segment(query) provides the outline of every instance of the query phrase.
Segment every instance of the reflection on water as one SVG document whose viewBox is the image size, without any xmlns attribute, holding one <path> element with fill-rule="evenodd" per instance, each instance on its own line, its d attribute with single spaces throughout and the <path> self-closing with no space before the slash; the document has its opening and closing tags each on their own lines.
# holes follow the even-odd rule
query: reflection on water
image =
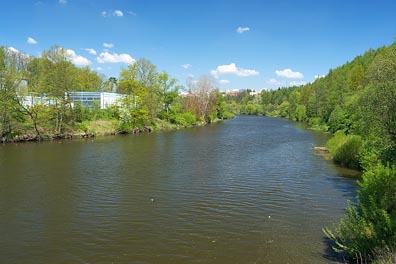
<svg viewBox="0 0 396 264">
<path fill-rule="evenodd" d="M 181 131 L 99 138 L 92 140 L 70 141 L 4 145 L 0 146 L 0 244 L 0 263 L 293 263 L 325 263 L 322 227 L 329 226 L 338 221 L 344 210 L 347 200 L 353 198 L 356 188 L 354 179 L 342 177 L 340 169 L 313 152 L 313 146 L 322 145 L 329 136 L 296 127 L 296 123 L 278 119 L 258 117 L 238 117 L 220 124 Z"/>
</svg>

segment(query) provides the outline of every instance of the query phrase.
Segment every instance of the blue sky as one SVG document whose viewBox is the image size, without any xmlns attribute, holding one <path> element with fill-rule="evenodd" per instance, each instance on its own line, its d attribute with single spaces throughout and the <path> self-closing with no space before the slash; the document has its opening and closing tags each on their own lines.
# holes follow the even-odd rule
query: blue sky
<svg viewBox="0 0 396 264">
<path fill-rule="evenodd" d="M 6 0 L 1 2 L 2 16 L 1 14 L 0 45 L 12 47 L 18 50 L 38 56 L 53 45 L 60 45 L 66 48 L 73 62 L 79 66 L 87 65 L 96 71 L 109 77 L 113 76 L 118 77 L 121 68 L 134 61 L 144 57 L 152 61 L 160 72 L 164 70 L 179 80 L 183 86 L 189 76 L 196 78 L 202 75 L 212 75 L 220 89 L 268 89 L 314 81 L 316 75 L 325 75 L 330 68 L 337 67 L 369 49 L 391 44 L 396 36 L 396 1 L 380 0 L 325 0 L 321 1 L 295 0 L 272 1 L 260 0 L 58 0 L 30 0 L 10 1 Z"/>
</svg>

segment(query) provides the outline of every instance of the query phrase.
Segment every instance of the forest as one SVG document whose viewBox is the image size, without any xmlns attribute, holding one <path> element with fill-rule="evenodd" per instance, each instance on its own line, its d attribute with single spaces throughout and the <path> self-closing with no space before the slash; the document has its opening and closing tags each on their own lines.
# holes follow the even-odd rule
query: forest
<svg viewBox="0 0 396 264">
<path fill-rule="evenodd" d="M 345 257 L 358 263 L 396 263 L 396 257 L 396 133 L 396 43 L 375 50 L 371 49 L 341 66 L 330 70 L 326 76 L 318 78 L 313 82 L 297 87 L 288 87 L 275 90 L 263 91 L 260 99 L 248 98 L 240 105 L 241 112 L 247 114 L 257 114 L 284 118 L 307 123 L 312 128 L 332 132 L 335 136 L 329 140 L 326 145 L 335 162 L 347 167 L 360 170 L 364 173 L 358 183 L 360 187 L 357 195 L 356 204 L 349 204 L 346 210 L 346 215 L 335 228 L 324 228 L 324 233 L 334 242 L 333 249 Z"/>
</svg>

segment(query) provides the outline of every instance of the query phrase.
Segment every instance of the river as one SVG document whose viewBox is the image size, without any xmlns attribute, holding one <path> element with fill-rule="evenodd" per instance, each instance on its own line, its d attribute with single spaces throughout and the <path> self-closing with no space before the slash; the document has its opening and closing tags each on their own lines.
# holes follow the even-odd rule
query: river
<svg viewBox="0 0 396 264">
<path fill-rule="evenodd" d="M 329 136 L 323 133 L 305 130 L 297 123 L 280 119 L 239 115 L 235 119 L 204 127 L 167 132 L 146 133 L 137 135 L 99 137 L 95 139 L 0 145 L 0 264 L 78 263 L 106 264 L 115 263 L 278 263 L 334 263 L 326 257 L 323 228 L 337 223 L 343 214 L 348 199 L 353 199 L 357 188 L 354 179 L 344 176 L 335 165 L 314 153 L 313 146 L 324 144 Z"/>
</svg>

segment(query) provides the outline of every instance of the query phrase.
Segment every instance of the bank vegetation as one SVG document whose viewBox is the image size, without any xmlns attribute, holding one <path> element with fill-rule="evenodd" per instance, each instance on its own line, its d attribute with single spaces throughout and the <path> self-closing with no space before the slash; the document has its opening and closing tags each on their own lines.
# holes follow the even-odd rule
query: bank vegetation
<svg viewBox="0 0 396 264">
<path fill-rule="evenodd" d="M 152 62 L 143 58 L 122 69 L 119 78 L 111 77 L 107 79 L 88 67 L 76 67 L 72 62 L 67 50 L 59 46 L 54 46 L 43 52 L 41 57 L 36 57 L 5 47 L 0 47 L 0 142 L 40 140 L 55 138 L 69 138 L 79 136 L 93 136 L 99 134 L 136 133 L 142 131 L 151 131 L 157 129 L 171 129 L 201 125 L 232 117 L 234 113 L 227 111 L 225 101 L 216 87 L 214 80 L 208 76 L 203 76 L 196 80 L 190 80 L 186 87 L 177 84 L 177 80 L 164 71 L 160 73 Z M 68 95 L 69 92 L 94 92 L 92 91 L 111 92 L 116 92 L 124 96 L 116 103 L 104 109 L 95 103 L 89 107 L 85 107 L 77 102 L 73 102 Z M 45 103 L 26 104 L 27 98 L 45 98 Z M 182 90 L 189 90 L 188 94 L 183 97 L 179 95 Z"/>
<path fill-rule="evenodd" d="M 395 255 L 396 245 L 396 103 L 396 43 L 375 50 L 371 49 L 341 66 L 330 70 L 326 76 L 318 78 L 313 82 L 300 86 L 282 88 L 262 92 L 260 100 L 246 102 L 243 109 L 249 114 L 258 114 L 286 118 L 307 123 L 313 129 L 327 130 L 335 135 L 328 141 L 326 146 L 335 162 L 345 166 L 363 171 L 363 176 L 359 181 L 360 189 L 357 194 L 357 204 L 349 204 L 346 210 L 346 215 L 336 227 L 323 229 L 327 236 L 333 240 L 334 244 L 333 249 L 352 262 L 363 263 L 396 263 Z"/>
</svg>

